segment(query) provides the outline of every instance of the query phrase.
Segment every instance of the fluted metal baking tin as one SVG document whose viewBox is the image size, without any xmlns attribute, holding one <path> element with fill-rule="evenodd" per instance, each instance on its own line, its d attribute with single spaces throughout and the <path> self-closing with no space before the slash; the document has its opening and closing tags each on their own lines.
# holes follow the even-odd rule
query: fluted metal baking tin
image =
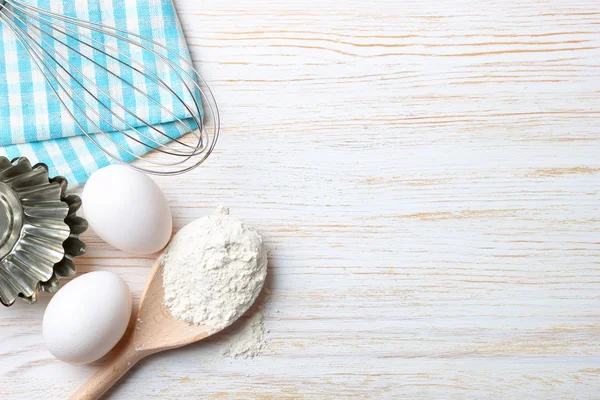
<svg viewBox="0 0 600 400">
<path fill-rule="evenodd" d="M 87 247 L 79 239 L 79 235 L 87 230 L 87 221 L 75 214 L 82 204 L 78 196 L 66 194 L 67 181 L 62 177 L 49 178 L 47 165 L 41 163 L 32 166 L 28 159 L 23 157 L 10 161 L 4 157 L 0 157 L 0 302 L 6 306 L 12 305 L 19 296 L 29 303 L 34 303 L 40 290 L 52 293 L 58 291 L 60 278 L 73 276 L 75 272 L 73 258 L 83 254 Z"/>
</svg>

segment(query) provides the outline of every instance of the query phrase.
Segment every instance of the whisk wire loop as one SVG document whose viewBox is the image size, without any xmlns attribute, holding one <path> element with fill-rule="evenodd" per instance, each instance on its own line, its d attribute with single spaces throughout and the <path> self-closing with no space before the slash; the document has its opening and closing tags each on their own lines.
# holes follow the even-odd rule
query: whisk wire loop
<svg viewBox="0 0 600 400">
<path fill-rule="evenodd" d="M 219 110 L 212 92 L 190 62 L 161 43 L 122 29 L 51 12 L 18 0 L 0 0 L 0 22 L 10 30 L 42 74 L 46 83 L 62 105 L 64 110 L 73 120 L 77 128 L 109 157 L 121 162 L 139 159 L 139 163 L 131 164 L 134 169 L 158 175 L 172 175 L 187 172 L 202 164 L 214 149 L 220 132 Z M 136 99 L 148 105 L 146 115 L 141 115 L 135 107 L 135 102 L 125 96 L 125 88 Z M 141 154 L 152 150 L 168 155 L 170 159 L 158 161 Z M 123 88 L 121 96 L 111 93 L 110 82 L 118 82 Z M 192 131 L 193 145 L 180 139 L 180 135 Z M 163 122 L 173 122 L 177 134 L 169 134 Z M 96 71 L 106 77 L 107 82 L 100 84 L 93 79 Z M 155 69 L 147 68 L 143 57 L 152 57 L 155 62 Z M 132 150 L 135 145 L 142 146 L 143 152 Z M 212 124 L 211 128 L 203 121 L 206 116 Z M 204 115 L 203 102 L 208 110 L 208 115 Z"/>
<path fill-rule="evenodd" d="M 110 111 L 110 107 L 103 102 L 84 86 L 79 84 L 73 74 L 59 63 L 46 49 L 42 47 L 42 51 L 62 70 L 67 74 L 91 96 L 103 107 Z M 74 91 L 75 96 L 87 106 L 90 107 L 90 111 L 96 115 L 111 127 L 115 132 L 118 128 L 96 110 L 80 95 Z M 155 143 L 159 146 L 165 146 L 158 143 L 151 138 L 142 133 L 129 123 L 116 114 L 117 119 L 127 125 L 127 127 L 143 137 Z M 29 49 L 35 56 L 35 61 L 40 61 L 44 64 L 44 68 L 49 68 L 47 60 L 43 59 L 37 50 L 29 47 Z M 70 64 L 66 58 L 60 54 L 57 54 L 60 58 L 68 63 L 87 81 L 91 81 L 80 69 Z M 136 116 L 117 100 L 116 104 L 125 111 L 142 122 L 147 124 L 148 123 Z M 61 88 L 65 88 L 62 84 L 66 83 L 64 78 L 60 74 L 54 78 L 61 81 Z M 145 144 L 134 136 L 125 133 L 128 137 L 141 144 Z M 75 51 L 79 54 L 99 66 L 99 64 L 77 51 Z M 153 126 L 147 125 L 161 134 L 163 133 Z M 102 88 L 97 87 L 104 95 L 108 95 Z M 101 131 L 100 127 L 92 121 L 93 124 Z M 17 33 L 23 40 L 23 33 Z M 79 110 L 84 111 L 80 106 L 75 105 Z M 153 147 L 154 150 L 163 151 L 159 148 Z M 42 38 L 44 45 L 49 43 Z M 175 153 L 166 152 L 164 153 L 176 155 Z M 31 35 L 27 33 L 27 36 L 32 39 Z M 14 28 L 14 24 L 8 23 Z M 16 19 L 20 19 L 17 15 Z M 178 141 L 177 139 L 172 139 Z"/>
</svg>

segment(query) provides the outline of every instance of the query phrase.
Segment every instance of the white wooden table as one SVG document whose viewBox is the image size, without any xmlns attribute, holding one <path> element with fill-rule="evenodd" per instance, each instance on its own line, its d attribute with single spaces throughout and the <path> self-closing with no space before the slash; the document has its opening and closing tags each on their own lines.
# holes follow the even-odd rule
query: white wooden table
<svg viewBox="0 0 600 400">
<path fill-rule="evenodd" d="M 431 0 L 261 1 L 176 0 L 197 66 L 215 91 L 222 112 L 223 130 L 218 149 L 205 166 L 184 176 L 157 180 L 171 203 L 176 229 L 224 204 L 260 230 L 270 251 L 269 286 L 272 296 L 263 307 L 271 350 L 250 360 L 221 359 L 218 354 L 244 322 L 209 341 L 148 359 L 135 368 L 110 395 L 111 399 L 423 398 L 490 399 L 600 398 L 600 4 L 598 0 L 438 1 Z M 48 297 L 34 306 L 19 304 L 0 311 L 0 399 L 64 399 L 95 370 L 95 366 L 73 367 L 54 360 L 42 345 L 41 320 Z M 129 257 L 103 243 L 91 231 L 84 236 L 90 253 L 79 261 L 79 271 L 112 270 L 125 278 L 138 298 L 153 258 Z"/>
</svg>

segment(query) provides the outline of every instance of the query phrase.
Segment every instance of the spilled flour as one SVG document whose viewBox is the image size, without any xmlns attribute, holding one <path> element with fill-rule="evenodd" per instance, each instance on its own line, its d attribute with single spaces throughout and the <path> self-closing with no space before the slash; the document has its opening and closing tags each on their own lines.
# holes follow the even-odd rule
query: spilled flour
<svg viewBox="0 0 600 400">
<path fill-rule="evenodd" d="M 270 349 L 267 333 L 264 322 L 264 315 L 262 310 L 254 313 L 244 324 L 241 330 L 234 335 L 228 345 L 221 350 L 220 355 L 222 357 L 247 359 L 255 357 Z"/>
<path fill-rule="evenodd" d="M 269 332 L 265 324 L 265 305 L 269 300 L 271 296 L 271 290 L 265 287 L 262 292 L 255 305 L 253 314 L 234 327 L 235 331 L 219 353 L 220 358 L 243 359 L 250 359 L 271 351 L 270 343 Z"/>
</svg>

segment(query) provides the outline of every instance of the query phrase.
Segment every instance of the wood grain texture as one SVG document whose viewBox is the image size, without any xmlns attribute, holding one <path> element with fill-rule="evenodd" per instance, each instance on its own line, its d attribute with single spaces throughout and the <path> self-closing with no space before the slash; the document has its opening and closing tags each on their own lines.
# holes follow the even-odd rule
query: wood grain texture
<svg viewBox="0 0 600 400">
<path fill-rule="evenodd" d="M 176 229 L 210 212 L 219 202 L 230 207 L 233 214 L 255 225 L 264 237 L 270 253 L 269 282 L 270 298 L 264 305 L 271 352 L 249 360 L 228 360 L 217 356 L 241 324 L 203 343 L 151 357 L 137 366 L 111 395 L 111 399 L 424 398 L 567 398 L 600 399 L 600 14 L 597 0 L 435 1 L 386 0 L 312 1 L 249 1 L 175 0 L 197 65 L 215 93 L 222 111 L 223 131 L 216 152 L 204 167 L 177 178 L 156 178 L 171 203 Z M 0 398 L 14 399 L 63 399 L 90 376 L 96 367 L 72 367 L 54 360 L 44 348 L 40 322 L 47 298 L 33 306 L 21 304 L 0 311 Z M 89 254 L 79 261 L 79 271 L 112 270 L 124 277 L 138 297 L 154 258 L 129 257 L 101 242 L 92 232 L 87 234 Z"/>
</svg>

